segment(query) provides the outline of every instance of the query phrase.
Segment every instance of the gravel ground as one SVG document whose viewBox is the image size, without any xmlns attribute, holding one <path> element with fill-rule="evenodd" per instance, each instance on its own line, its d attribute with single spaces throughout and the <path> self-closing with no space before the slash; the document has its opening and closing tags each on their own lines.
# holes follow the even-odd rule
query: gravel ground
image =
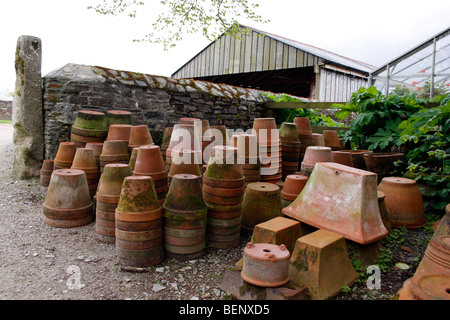
<svg viewBox="0 0 450 320">
<path fill-rule="evenodd" d="M 183 262 L 173 259 L 167 259 L 147 272 L 130 272 L 122 270 L 117 266 L 117 257 L 114 244 L 102 243 L 95 238 L 95 222 L 82 227 L 68 229 L 51 227 L 43 222 L 42 206 L 45 200 L 47 188 L 39 186 L 39 179 L 16 181 L 11 177 L 13 143 L 0 144 L 0 228 L 0 300 L 121 300 L 125 299 L 178 300 L 217 300 L 226 299 L 227 295 L 219 289 L 225 271 L 233 266 L 242 256 L 244 246 L 248 239 L 241 238 L 241 244 L 238 248 L 225 250 L 206 247 L 205 255 L 201 258 Z"/>
</svg>

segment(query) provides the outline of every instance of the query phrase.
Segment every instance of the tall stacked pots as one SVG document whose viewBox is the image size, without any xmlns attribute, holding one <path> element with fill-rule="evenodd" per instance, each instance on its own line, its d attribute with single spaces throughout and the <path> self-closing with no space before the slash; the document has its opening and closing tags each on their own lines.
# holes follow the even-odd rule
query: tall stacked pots
<svg viewBox="0 0 450 320">
<path fill-rule="evenodd" d="M 295 123 L 291 123 L 283 122 L 280 128 L 279 133 L 281 141 L 282 167 L 282 180 L 284 181 L 288 175 L 293 174 L 298 171 L 300 155 L 300 150 L 301 146 L 300 139 L 298 132 L 298 128 Z"/>
<path fill-rule="evenodd" d="M 115 211 L 118 204 L 121 193 L 122 185 L 125 178 L 131 175 L 131 172 L 128 164 L 113 163 L 105 165 L 104 169 L 101 175 L 96 195 L 96 236 L 99 241 L 110 243 L 115 243 Z"/>
<path fill-rule="evenodd" d="M 91 197 L 95 196 L 100 176 L 100 172 L 97 166 L 93 150 L 88 148 L 77 148 L 75 156 L 71 168 L 76 169 L 82 170 L 85 172 Z"/>
<path fill-rule="evenodd" d="M 299 163 L 300 165 L 303 160 L 306 150 L 309 146 L 314 146 L 317 140 L 315 140 L 315 139 L 312 132 L 311 124 L 309 118 L 305 117 L 295 117 L 293 122 L 297 125 L 298 129 L 299 137 L 301 145 L 299 157 Z M 300 167 L 298 168 L 301 169 Z"/>
<path fill-rule="evenodd" d="M 175 174 L 172 179 L 166 199 L 163 205 L 164 211 L 164 245 L 168 256 L 181 259 L 190 259 L 200 257 L 204 254 L 206 241 L 207 208 L 202 196 L 202 191 L 200 177 L 196 175 L 186 174 Z"/>
<path fill-rule="evenodd" d="M 71 128 L 71 136 L 70 140 L 75 143 L 76 147 L 85 147 L 86 143 L 93 142 L 103 142 L 106 138 L 108 131 L 105 114 L 102 112 L 86 110 L 79 110 L 74 122 Z"/>
<path fill-rule="evenodd" d="M 100 171 L 103 172 L 103 169 L 107 164 L 116 163 L 128 164 L 130 156 L 128 150 L 126 141 L 116 140 L 108 140 L 103 143 L 102 152 L 99 158 L 100 162 Z"/>
<path fill-rule="evenodd" d="M 258 153 L 258 147 L 257 136 L 254 134 L 239 133 L 241 134 L 233 134 L 230 140 L 230 145 L 238 149 L 238 154 L 237 158 L 238 164 L 241 164 L 242 170 L 245 177 L 245 182 L 246 184 L 260 181 L 261 171 L 261 164 L 259 160 Z"/>
<path fill-rule="evenodd" d="M 208 219 L 206 231 L 207 237 L 207 243 L 216 248 L 232 248 L 238 246 L 240 242 L 241 212 L 241 205 L 242 199 L 245 189 L 245 178 L 242 171 L 241 165 L 237 163 L 237 148 L 226 146 L 215 146 L 211 154 L 210 160 L 203 177 L 203 198 L 208 209 Z"/>
<path fill-rule="evenodd" d="M 115 242 L 120 266 L 124 268 L 147 268 L 157 264 L 163 261 L 165 256 L 163 244 L 163 215 L 161 206 L 157 197 L 152 178 L 148 176 L 128 176 L 124 178 L 122 187 L 118 204 L 115 210 Z"/>
</svg>

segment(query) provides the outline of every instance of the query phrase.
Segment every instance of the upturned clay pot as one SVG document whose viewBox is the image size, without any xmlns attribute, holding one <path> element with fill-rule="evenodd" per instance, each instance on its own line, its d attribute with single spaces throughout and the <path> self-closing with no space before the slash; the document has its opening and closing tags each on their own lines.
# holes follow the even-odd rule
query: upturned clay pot
<svg viewBox="0 0 450 320">
<path fill-rule="evenodd" d="M 316 133 L 312 133 L 313 143 L 314 146 L 325 146 L 324 137 L 323 139 L 323 134 Z"/>
<path fill-rule="evenodd" d="M 103 142 L 102 152 L 99 158 L 100 162 L 100 167 L 101 173 L 105 165 L 111 163 L 119 163 L 128 164 L 130 156 L 128 152 L 127 144 L 125 141 L 117 140 L 111 140 Z"/>
<path fill-rule="evenodd" d="M 161 207 L 158 200 L 153 180 L 148 176 L 126 176 L 123 180 L 122 186 L 121 188 L 119 201 L 116 208 L 116 216 L 122 221 L 138 221 L 138 214 L 141 221 L 149 221 L 153 219 L 143 219 L 147 213 L 151 215 L 154 214 L 162 218 L 162 214 Z M 127 216 L 136 214 L 136 219 L 132 219 Z M 159 209 L 159 214 L 155 211 Z M 150 218 L 155 218 L 154 215 Z"/>
<path fill-rule="evenodd" d="M 99 174 L 99 172 L 96 161 L 95 160 L 94 152 L 92 149 L 88 148 L 78 148 L 76 151 L 72 165 L 72 169 L 76 169 L 83 170 L 87 175 L 89 174 Z"/>
<path fill-rule="evenodd" d="M 132 125 L 126 124 L 111 124 L 109 127 L 108 132 L 108 136 L 107 134 L 106 140 L 116 140 L 125 141 L 128 146 L 129 142 Z"/>
<path fill-rule="evenodd" d="M 198 158 L 202 155 L 197 151 L 190 150 L 186 150 L 182 152 L 176 152 L 172 153 L 173 157 L 168 176 L 169 177 L 170 182 L 174 175 L 179 174 L 191 174 L 196 176 L 201 177 L 202 173 Z"/>
<path fill-rule="evenodd" d="M 359 169 L 366 170 L 366 167 L 364 159 L 364 154 L 369 153 L 373 153 L 372 151 L 366 150 L 341 150 L 339 151 L 333 151 L 334 160 L 335 162 L 345 164 L 343 162 L 351 163 L 350 167 L 351 166 Z"/>
<path fill-rule="evenodd" d="M 172 158 L 172 152 L 178 151 L 189 150 L 201 150 L 201 146 L 200 141 L 196 135 L 195 126 L 190 124 L 175 124 L 172 132 L 170 140 L 169 145 L 166 151 L 166 158 Z"/>
<path fill-rule="evenodd" d="M 332 150 L 330 147 L 311 146 L 307 147 L 301 166 L 302 172 L 305 172 L 305 175 L 310 175 L 315 166 L 319 162 L 334 162 Z"/>
<path fill-rule="evenodd" d="M 275 118 L 255 118 L 253 123 L 252 134 L 257 135 L 258 142 L 260 146 L 269 146 L 273 144 L 278 144 L 280 141 L 278 132 L 275 120 Z"/>
<path fill-rule="evenodd" d="M 126 176 L 131 176 L 131 172 L 128 164 L 113 163 L 111 164 L 106 164 L 100 178 L 96 196 L 97 201 L 100 202 L 113 204 L 117 204 L 119 200 L 120 195 L 123 182 Z"/>
<path fill-rule="evenodd" d="M 290 254 L 285 245 L 279 245 L 264 243 L 256 243 L 254 244 L 249 242 L 244 249 L 243 264 L 241 274 L 243 280 L 251 284 L 262 287 L 278 287 L 286 284 L 289 280 L 288 273 Z"/>
<path fill-rule="evenodd" d="M 133 120 L 132 113 L 128 111 L 122 110 L 108 110 L 106 113 L 106 123 L 108 127 L 112 124 L 122 124 L 133 125 Z"/>
<path fill-rule="evenodd" d="M 405 157 L 403 153 L 378 153 L 372 152 L 374 153 L 367 153 L 363 154 L 365 163 L 367 170 L 376 173 L 380 176 L 385 177 L 383 176 L 388 176 L 394 171 L 395 167 L 394 162 L 401 160 Z"/>
<path fill-rule="evenodd" d="M 204 176 L 211 179 L 226 181 L 230 180 L 233 181 L 239 180 L 243 180 L 244 178 L 241 165 L 237 163 L 237 148 L 233 147 L 225 146 L 215 146 L 213 149 L 210 160 L 206 169 Z"/>
<path fill-rule="evenodd" d="M 279 132 L 279 136 L 282 143 L 300 143 L 300 140 L 298 132 L 298 128 L 296 124 L 294 123 L 283 122 L 280 127 Z"/>
<path fill-rule="evenodd" d="M 40 185 L 46 187 L 48 187 L 50 181 L 51 175 L 54 169 L 54 160 L 52 159 L 44 159 L 42 165 L 40 172 Z"/>
<path fill-rule="evenodd" d="M 293 121 L 297 126 L 299 135 L 312 135 L 312 130 L 309 118 L 305 117 L 295 117 Z"/>
<path fill-rule="evenodd" d="M 344 147 L 341 140 L 339 139 L 337 131 L 333 130 L 324 130 L 322 134 L 323 136 L 325 146 L 330 147 L 331 147 L 333 151 L 336 151 L 344 149 Z"/>
<path fill-rule="evenodd" d="M 385 199 L 386 207 L 392 227 L 418 228 L 424 226 L 427 222 L 425 217 L 423 199 L 416 181 L 412 179 L 397 177 L 384 177 L 378 187 L 378 191 L 385 193 Z"/>
<path fill-rule="evenodd" d="M 160 148 L 156 145 L 152 145 L 148 146 L 141 146 L 138 150 L 136 161 L 133 173 L 133 175 L 146 175 L 151 176 L 153 180 L 160 180 L 166 178 L 168 176 L 165 164 L 163 160 Z"/>
<path fill-rule="evenodd" d="M 263 182 L 255 182 L 247 185 L 243 198 L 242 205 L 242 227 L 250 231 L 253 230 L 254 226 L 258 224 L 282 215 L 281 211 L 282 207 L 281 194 L 280 189 L 276 184 Z"/>
<path fill-rule="evenodd" d="M 283 187 L 281 191 L 281 198 L 288 201 L 294 201 L 302 191 L 308 180 L 308 177 L 303 175 L 299 175 L 291 174 L 293 175 L 288 175 L 285 180 Z"/>
<path fill-rule="evenodd" d="M 46 199 L 43 206 L 44 216 L 44 222 L 55 227 L 76 227 L 88 224 L 94 219 L 93 210 L 93 203 L 90 196 L 86 177 L 84 171 L 73 169 L 59 169 L 53 171 L 47 192 Z"/>
<path fill-rule="evenodd" d="M 129 141 L 128 145 L 130 151 L 132 148 L 146 145 L 150 145 L 154 144 L 153 140 L 147 125 L 137 125 L 131 127 L 129 137 Z"/>
<path fill-rule="evenodd" d="M 61 142 L 58 147 L 58 149 L 56 155 L 54 159 L 54 168 L 57 169 L 70 168 L 72 164 L 74 157 L 75 157 L 76 149 L 75 143 L 71 142 Z"/>
<path fill-rule="evenodd" d="M 104 113 L 96 111 L 88 110 L 79 110 L 73 124 L 72 128 L 75 128 L 79 130 L 87 130 L 81 132 L 88 133 L 92 133 L 91 137 L 101 136 L 106 137 L 107 128 L 106 117 Z M 77 134 L 84 135 L 79 133 Z"/>
<path fill-rule="evenodd" d="M 207 209 L 202 196 L 202 188 L 200 180 L 197 175 L 185 174 L 175 174 L 172 178 L 168 193 L 163 206 L 166 209 L 173 211 L 196 211 L 198 210 L 206 212 Z"/>
<path fill-rule="evenodd" d="M 100 156 L 102 152 L 103 144 L 103 142 L 88 142 L 90 143 L 86 143 L 85 148 L 88 148 L 93 150 L 94 152 L 94 156 L 96 160 L 97 166 L 100 167 Z"/>
</svg>

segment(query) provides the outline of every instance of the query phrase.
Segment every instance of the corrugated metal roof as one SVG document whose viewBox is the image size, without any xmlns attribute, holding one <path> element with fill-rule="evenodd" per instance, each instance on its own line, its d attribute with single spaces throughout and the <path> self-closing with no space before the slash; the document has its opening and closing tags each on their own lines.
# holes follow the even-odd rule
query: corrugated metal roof
<svg viewBox="0 0 450 320">
<path fill-rule="evenodd" d="M 259 33 L 296 48 L 314 55 L 323 59 L 327 61 L 336 63 L 340 65 L 349 67 L 351 68 L 369 73 L 376 69 L 376 67 L 372 65 L 350 58 L 332 52 L 321 48 L 290 39 L 277 35 L 260 30 L 247 26 L 241 24 L 240 26 L 244 28 L 248 28 L 254 31 Z"/>
</svg>

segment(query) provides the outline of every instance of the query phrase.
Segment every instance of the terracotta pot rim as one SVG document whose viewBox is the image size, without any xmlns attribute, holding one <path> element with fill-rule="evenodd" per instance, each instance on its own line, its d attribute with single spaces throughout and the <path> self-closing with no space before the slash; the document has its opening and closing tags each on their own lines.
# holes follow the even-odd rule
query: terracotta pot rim
<svg viewBox="0 0 450 320">
<path fill-rule="evenodd" d="M 88 210 L 93 206 L 93 202 L 90 202 L 92 203 L 88 205 L 80 208 L 56 208 L 50 207 L 44 203 L 43 206 L 46 209 L 55 212 L 65 212 L 76 213 L 80 212 L 81 213 Z"/>
</svg>

